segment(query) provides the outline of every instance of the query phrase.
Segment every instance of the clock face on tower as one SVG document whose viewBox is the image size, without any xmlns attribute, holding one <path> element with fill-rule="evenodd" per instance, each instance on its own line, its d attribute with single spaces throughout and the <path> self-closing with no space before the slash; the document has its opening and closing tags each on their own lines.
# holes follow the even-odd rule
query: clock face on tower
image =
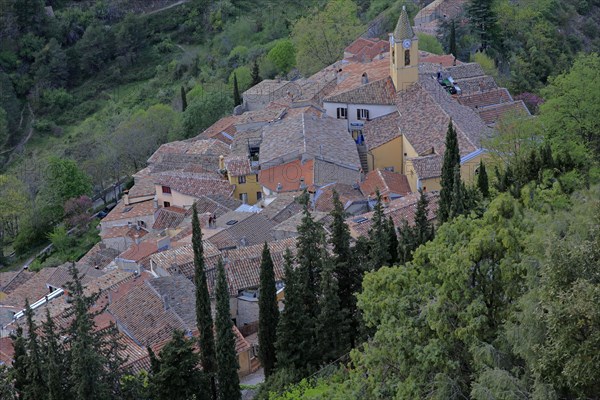
<svg viewBox="0 0 600 400">
<path fill-rule="evenodd" d="M 405 49 L 409 49 L 411 46 L 411 40 L 409 39 L 405 39 L 403 42 L 403 46 Z"/>
</svg>

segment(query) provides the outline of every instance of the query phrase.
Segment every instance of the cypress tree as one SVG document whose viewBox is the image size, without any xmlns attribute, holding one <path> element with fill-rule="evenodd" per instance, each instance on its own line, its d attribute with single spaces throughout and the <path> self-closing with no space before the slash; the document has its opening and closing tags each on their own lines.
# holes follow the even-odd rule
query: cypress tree
<svg viewBox="0 0 600 400">
<path fill-rule="evenodd" d="M 334 273 L 337 279 L 339 300 L 342 312 L 349 322 L 347 326 L 348 330 L 346 337 L 348 338 L 350 346 L 354 347 L 357 329 L 357 315 L 356 298 L 354 294 L 360 290 L 361 281 L 363 272 L 360 263 L 355 260 L 352 250 L 350 246 L 351 237 L 349 228 L 345 221 L 346 214 L 343 205 L 340 200 L 338 194 L 334 189 L 333 194 L 333 209 L 330 214 L 332 218 L 330 229 L 331 234 L 330 241 L 334 258 Z"/>
<path fill-rule="evenodd" d="M 370 250 L 369 254 L 371 270 L 377 270 L 383 266 L 389 264 L 390 257 L 389 250 L 389 239 L 387 225 L 383 211 L 382 197 L 377 189 L 376 194 L 377 202 L 374 209 L 374 213 L 372 219 L 372 224 L 369 232 L 370 246 Z"/>
<path fill-rule="evenodd" d="M 412 253 L 415 247 L 414 231 L 409 225 L 405 218 L 398 229 L 398 263 L 402 265 L 412 260 Z"/>
<path fill-rule="evenodd" d="M 170 341 L 166 344 L 160 352 L 158 358 L 154 357 L 155 369 L 150 379 L 152 390 L 153 398 L 157 400 L 186 400 L 194 398 L 205 398 L 203 390 L 202 379 L 202 373 L 198 367 L 200 359 L 199 355 L 193 350 L 193 340 L 184 338 L 184 333 L 180 330 L 175 330 Z"/>
<path fill-rule="evenodd" d="M 469 18 L 472 29 L 475 34 L 478 35 L 481 41 L 481 49 L 484 50 L 493 45 L 498 36 L 497 17 L 493 8 L 494 1 L 488 0 L 471 0 L 466 6 L 467 15 Z"/>
<path fill-rule="evenodd" d="M 313 310 L 309 310 L 305 298 L 308 294 L 306 292 L 306 286 L 308 279 L 307 271 L 302 268 L 293 269 L 293 258 L 288 248 L 285 255 L 285 292 L 284 309 L 281 315 L 277 329 L 277 340 L 275 346 L 277 354 L 277 371 L 285 371 L 291 380 L 295 380 L 304 376 L 311 371 L 311 366 L 313 362 L 313 353 L 317 351 L 313 335 L 314 327 L 314 320 L 311 315 Z"/>
<path fill-rule="evenodd" d="M 323 257 L 326 252 L 326 238 L 324 229 L 321 223 L 315 221 L 308 207 L 308 201 L 304 201 L 303 216 L 301 222 L 297 228 L 298 233 L 297 244 L 297 260 L 300 268 L 306 271 L 308 278 L 307 289 L 313 300 L 309 306 L 315 313 L 316 317 L 316 298 L 319 288 L 319 283 L 322 266 Z"/>
<path fill-rule="evenodd" d="M 464 185 L 461 180 L 460 173 L 460 166 L 456 164 L 454 172 L 454 180 L 453 189 L 450 207 L 450 213 L 449 217 L 452 218 L 456 217 L 465 213 Z"/>
<path fill-rule="evenodd" d="M 185 89 L 182 85 L 181 87 L 181 94 L 182 108 L 182 112 L 186 112 L 185 111 L 187 108 L 187 97 Z"/>
<path fill-rule="evenodd" d="M 483 197 L 486 198 L 489 196 L 489 185 L 488 176 L 486 170 L 485 165 L 481 159 L 480 161 L 479 172 L 477 181 L 477 185 Z"/>
<path fill-rule="evenodd" d="M 210 391 L 212 400 L 217 400 L 217 391 L 215 379 L 216 365 L 215 345 L 210 301 L 205 270 L 201 229 L 195 204 L 193 205 L 192 225 L 192 246 L 194 254 L 194 260 L 195 272 L 194 281 L 196 288 L 196 313 L 197 325 L 199 332 L 199 341 L 202 369 L 209 379 L 210 385 Z"/>
<path fill-rule="evenodd" d="M 456 60 L 458 53 L 457 55 L 456 36 L 456 32 L 455 21 L 453 20 L 452 19 L 450 27 L 449 42 L 449 53 L 453 55 Z"/>
<path fill-rule="evenodd" d="M 66 381 L 65 377 L 69 374 L 67 366 L 64 357 L 64 350 L 60 342 L 59 337 L 56 331 L 56 326 L 50 315 L 49 309 L 46 309 L 46 318 L 42 325 L 42 330 L 44 338 L 42 345 L 42 350 L 44 362 L 45 375 L 45 379 L 47 383 L 47 400 L 63 400 L 69 397 L 66 389 Z"/>
<path fill-rule="evenodd" d="M 105 310 L 90 312 L 91 307 L 97 302 L 100 292 L 85 296 L 80 276 L 74 262 L 70 267 L 72 281 L 66 285 L 72 300 L 71 306 L 67 311 L 67 316 L 73 316 L 73 320 L 67 331 L 69 338 L 69 352 L 68 357 L 70 361 L 71 379 L 70 386 L 73 398 L 84 399 L 92 398 L 100 400 L 113 398 L 113 394 L 107 383 L 107 360 L 101 353 L 99 336 L 95 331 L 95 325 L 94 318 Z"/>
<path fill-rule="evenodd" d="M 429 211 L 428 208 L 428 201 L 424 192 L 420 189 L 419 191 L 420 195 L 415 216 L 415 223 L 413 235 L 416 243 L 413 249 L 415 249 L 421 245 L 426 243 L 434 238 L 434 229 L 433 224 L 429 221 L 428 216 Z"/>
<path fill-rule="evenodd" d="M 25 392 L 28 386 L 28 378 L 27 370 L 28 360 L 26 344 L 26 340 L 23 335 L 23 329 L 21 326 L 17 326 L 15 332 L 11 333 L 11 337 L 14 351 L 11 374 L 14 381 L 14 386 L 19 398 L 23 398 Z"/>
<path fill-rule="evenodd" d="M 388 248 L 388 252 L 390 256 L 389 262 L 391 266 L 392 265 L 396 264 L 398 260 L 398 239 L 395 226 L 392 217 L 390 216 L 387 221 Z"/>
<path fill-rule="evenodd" d="M 241 399 L 241 394 L 238 373 L 239 366 L 236 353 L 236 340 L 233 331 L 233 326 L 230 311 L 229 291 L 224 268 L 221 260 L 219 260 L 217 267 L 216 298 L 216 319 L 215 323 L 216 331 L 217 367 L 218 395 L 218 400 L 237 400 Z"/>
<path fill-rule="evenodd" d="M 25 308 L 25 316 L 28 333 L 27 344 L 27 381 L 28 383 L 23 393 L 22 398 L 26 400 L 35 400 L 45 398 L 47 393 L 47 389 L 44 377 L 44 373 L 40 345 L 37 332 L 37 326 L 33 320 L 33 311 L 30 306 L 28 299 L 26 299 Z"/>
<path fill-rule="evenodd" d="M 276 296 L 276 286 L 273 263 L 268 245 L 265 243 L 262 254 L 260 277 L 259 312 L 259 325 L 258 329 L 259 349 L 259 358 L 264 369 L 264 374 L 267 379 L 274 371 L 276 359 L 275 346 L 277 326 L 279 318 L 279 311 Z"/>
<path fill-rule="evenodd" d="M 457 136 L 451 120 L 450 120 L 446 136 L 445 145 L 446 147 L 443 160 L 440 183 L 441 187 L 439 204 L 438 209 L 438 218 L 441 224 L 445 222 L 450 218 L 450 209 L 452 201 L 452 194 L 454 190 L 454 182 L 455 180 L 454 173 L 456 165 L 460 166 L 460 157 Z"/>
<path fill-rule="evenodd" d="M 259 68 L 257 60 L 254 60 L 254 61 L 251 73 L 251 77 L 252 83 L 251 81 L 251 86 L 254 86 L 261 82 L 262 80 L 259 74 Z"/>
<path fill-rule="evenodd" d="M 321 363 L 328 363 L 335 360 L 345 352 L 348 347 L 348 341 L 345 337 L 348 331 L 346 327 L 348 321 L 342 312 L 338 289 L 338 284 L 334 274 L 333 262 L 327 261 L 322 271 L 320 288 L 319 305 L 320 312 L 317 319 L 316 332 L 320 349 L 319 354 Z"/>
<path fill-rule="evenodd" d="M 242 99 L 240 93 L 236 74 L 234 72 L 233 83 L 233 92 L 234 106 L 238 106 L 238 105 L 242 104 Z"/>
</svg>

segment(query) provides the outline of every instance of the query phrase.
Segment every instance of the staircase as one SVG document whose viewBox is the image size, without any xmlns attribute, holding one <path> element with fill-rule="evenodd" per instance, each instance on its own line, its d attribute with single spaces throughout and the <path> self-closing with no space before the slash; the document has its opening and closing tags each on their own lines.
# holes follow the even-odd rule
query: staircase
<svg viewBox="0 0 600 400">
<path fill-rule="evenodd" d="M 368 160 L 367 149 L 365 145 L 357 145 L 357 149 L 362 169 L 365 174 L 369 171 L 368 164 Z"/>
</svg>

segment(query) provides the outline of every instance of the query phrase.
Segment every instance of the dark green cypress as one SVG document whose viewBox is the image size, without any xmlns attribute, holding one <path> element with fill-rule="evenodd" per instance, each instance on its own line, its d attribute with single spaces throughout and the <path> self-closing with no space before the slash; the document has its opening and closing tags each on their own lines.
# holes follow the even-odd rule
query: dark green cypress
<svg viewBox="0 0 600 400">
<path fill-rule="evenodd" d="M 236 74 L 234 72 L 233 83 L 233 92 L 234 106 L 238 106 L 238 105 L 242 104 L 242 99 L 240 93 Z"/>
<path fill-rule="evenodd" d="M 408 222 L 404 219 L 400 225 L 398 229 L 398 263 L 402 265 L 412 260 L 412 253 L 415 247 L 415 243 L 414 230 L 409 226 Z"/>
<path fill-rule="evenodd" d="M 287 377 L 293 381 L 307 375 L 312 370 L 313 354 L 316 350 L 315 342 L 313 334 L 315 322 L 311 315 L 313 311 L 308 309 L 306 298 L 306 288 L 308 280 L 307 270 L 302 268 L 293 269 L 293 258 L 288 248 L 285 255 L 285 297 L 284 302 L 285 306 L 279 320 L 277 331 L 277 339 L 275 347 L 277 354 L 277 371 L 285 371 Z"/>
<path fill-rule="evenodd" d="M 255 60 L 253 64 L 253 67 L 251 73 L 251 80 L 252 78 L 251 86 L 254 86 L 261 82 L 262 80 L 259 74 L 259 66 L 257 60 Z"/>
<path fill-rule="evenodd" d="M 486 198 L 489 196 L 489 185 L 488 176 L 486 170 L 485 165 L 481 159 L 480 161 L 479 172 L 478 174 L 477 185 L 483 197 Z"/>
<path fill-rule="evenodd" d="M 297 228 L 298 233 L 297 244 L 297 260 L 300 268 L 305 269 L 308 277 L 308 284 L 307 289 L 313 300 L 309 306 L 314 312 L 316 317 L 316 298 L 319 288 L 319 283 L 322 266 L 323 256 L 326 252 L 326 241 L 325 230 L 320 222 L 315 221 L 308 207 L 308 201 L 304 202 L 303 216 L 301 222 Z"/>
<path fill-rule="evenodd" d="M 185 89 L 182 85 L 181 88 L 181 94 L 182 108 L 182 112 L 185 112 L 187 108 L 187 97 Z"/>
<path fill-rule="evenodd" d="M 49 309 L 46 309 L 46 318 L 42 325 L 42 330 L 44 338 L 42 345 L 42 349 L 44 361 L 45 375 L 48 390 L 47 395 L 47 400 L 64 400 L 68 398 L 66 390 L 66 378 L 68 371 L 64 356 L 64 352 L 55 324 L 50 315 Z"/>
<path fill-rule="evenodd" d="M 25 308 L 25 315 L 28 334 L 27 343 L 27 380 L 28 384 L 23 393 L 23 399 L 28 400 L 35 400 L 45 398 L 47 393 L 47 389 L 44 377 L 43 363 L 39 339 L 37 331 L 37 326 L 33 320 L 33 311 L 30 306 L 28 299 L 26 299 Z"/>
<path fill-rule="evenodd" d="M 216 367 L 216 361 L 215 346 L 210 298 L 208 290 L 203 251 L 202 234 L 195 203 L 193 207 L 192 224 L 192 246 L 194 254 L 194 260 L 195 272 L 194 281 L 196 288 L 196 313 L 197 325 L 199 332 L 199 344 L 200 348 L 202 369 L 209 379 L 210 385 L 210 392 L 213 400 L 217 400 L 217 392 L 215 379 Z"/>
<path fill-rule="evenodd" d="M 241 399 L 241 393 L 238 372 L 239 366 L 236 351 L 236 339 L 234 335 L 230 309 L 230 301 L 229 290 L 223 264 L 220 259 L 217 266 L 216 299 L 216 320 L 215 322 L 216 332 L 218 398 L 220 400 L 237 400 Z"/>
<path fill-rule="evenodd" d="M 265 378 L 268 378 L 274 372 L 276 360 L 275 346 L 277 326 L 279 318 L 279 312 L 276 294 L 276 286 L 273 263 L 268 245 L 265 243 L 262 254 L 260 277 L 259 312 L 259 325 L 258 329 L 259 349 L 259 358 L 264 369 Z"/>
<path fill-rule="evenodd" d="M 319 348 L 320 364 L 329 363 L 335 360 L 349 350 L 348 340 L 346 337 L 348 330 L 346 326 L 349 322 L 342 311 L 338 288 L 338 283 L 334 273 L 334 266 L 332 260 L 326 260 L 322 273 L 320 287 L 319 306 L 320 312 L 318 316 L 316 327 L 317 341 Z"/>
<path fill-rule="evenodd" d="M 153 397 L 152 398 L 156 400 L 186 400 L 194 398 L 206 398 L 203 393 L 202 374 L 198 367 L 200 359 L 199 355 L 194 351 L 192 339 L 186 339 L 183 332 L 179 330 L 175 330 L 170 341 L 166 344 L 160 352 L 158 358 L 155 357 L 155 370 L 150 379 Z"/>
<path fill-rule="evenodd" d="M 396 229 L 392 217 L 390 216 L 387 221 L 388 250 L 390 257 L 389 261 L 390 265 L 395 265 L 398 260 L 398 239 Z"/>
<path fill-rule="evenodd" d="M 28 386 L 28 378 L 27 370 L 28 360 L 26 344 L 26 340 L 23 335 L 23 329 L 21 326 L 17 326 L 15 332 L 11 333 L 11 337 L 14 351 L 13 358 L 11 375 L 14 382 L 14 386 L 19 398 L 23 398 L 25 392 Z"/>
<path fill-rule="evenodd" d="M 351 240 L 350 230 L 345 220 L 346 215 L 343 205 L 340 200 L 338 194 L 334 189 L 333 194 L 333 209 L 330 214 L 332 218 L 330 229 L 331 234 L 330 239 L 330 243 L 332 247 L 335 276 L 337 277 L 338 290 L 342 313 L 345 315 L 349 322 L 347 338 L 349 339 L 351 347 L 354 347 L 357 330 L 357 315 L 356 298 L 355 294 L 360 290 L 363 272 L 361 265 L 353 256 L 352 250 L 350 246 Z"/>
<path fill-rule="evenodd" d="M 455 57 L 455 59 L 456 59 L 458 55 L 457 51 L 456 38 L 456 32 L 455 21 L 453 20 L 452 19 L 450 27 L 449 44 L 449 53 Z"/>
<path fill-rule="evenodd" d="M 376 197 L 377 201 L 374 210 L 371 227 L 369 232 L 370 246 L 370 254 L 369 252 L 371 270 L 377 270 L 383 266 L 389 264 L 390 257 L 389 250 L 389 239 L 387 225 L 383 211 L 382 197 L 378 190 L 376 192 Z"/>
<path fill-rule="evenodd" d="M 460 173 L 460 166 L 456 164 L 454 172 L 454 180 L 452 196 L 450 208 L 450 214 L 449 219 L 454 218 L 465 213 L 464 185 L 461 180 Z"/>
<path fill-rule="evenodd" d="M 450 209 L 452 201 L 452 194 L 454 190 L 454 180 L 455 182 L 454 171 L 456 165 L 460 166 L 460 158 L 457 135 L 452 123 L 450 119 L 446 136 L 445 145 L 446 147 L 443 160 L 440 183 L 441 187 L 439 204 L 438 209 L 438 220 L 442 223 L 446 222 L 450 216 Z"/>
<path fill-rule="evenodd" d="M 415 243 L 414 250 L 421 245 L 426 243 L 434 238 L 434 228 L 428 217 L 429 212 L 428 207 L 428 201 L 425 193 L 421 190 L 419 190 L 420 196 L 415 214 L 415 222 L 413 235 Z"/>
</svg>

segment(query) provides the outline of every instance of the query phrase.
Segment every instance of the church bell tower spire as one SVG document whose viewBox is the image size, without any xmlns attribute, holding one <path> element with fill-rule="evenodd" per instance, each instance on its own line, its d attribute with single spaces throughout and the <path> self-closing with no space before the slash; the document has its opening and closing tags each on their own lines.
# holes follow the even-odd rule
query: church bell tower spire
<svg viewBox="0 0 600 400">
<path fill-rule="evenodd" d="M 418 66 L 419 60 L 418 39 L 412 28 L 405 6 L 403 6 L 402 11 L 396 26 L 394 32 L 389 34 L 390 38 L 390 75 L 397 91 L 402 91 L 412 84 L 418 81 Z"/>
</svg>

